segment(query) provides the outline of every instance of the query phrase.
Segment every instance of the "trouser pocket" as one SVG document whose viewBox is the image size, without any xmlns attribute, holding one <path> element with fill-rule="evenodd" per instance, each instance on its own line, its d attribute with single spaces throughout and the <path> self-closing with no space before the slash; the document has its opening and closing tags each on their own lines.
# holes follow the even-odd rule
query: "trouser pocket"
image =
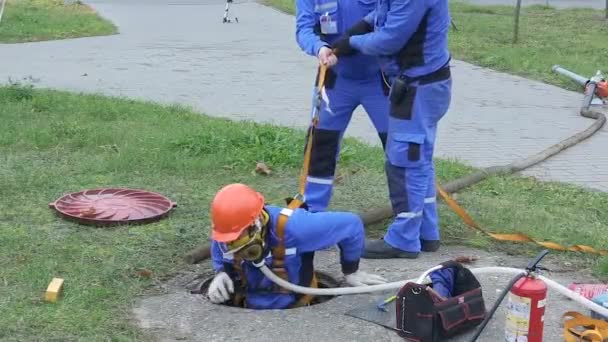
<svg viewBox="0 0 608 342">
<path fill-rule="evenodd" d="M 388 160 L 392 165 L 400 167 L 415 167 L 421 165 L 425 162 L 425 134 L 400 133 L 389 134 L 387 145 L 387 152 L 386 152 Z"/>
</svg>

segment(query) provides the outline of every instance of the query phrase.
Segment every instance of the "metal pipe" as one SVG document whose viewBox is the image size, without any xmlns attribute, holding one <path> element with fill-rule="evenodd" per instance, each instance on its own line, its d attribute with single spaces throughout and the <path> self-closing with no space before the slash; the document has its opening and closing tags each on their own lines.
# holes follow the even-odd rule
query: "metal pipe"
<svg viewBox="0 0 608 342">
<path fill-rule="evenodd" d="M 584 77 L 575 73 L 564 68 L 559 65 L 554 65 L 552 68 L 553 71 L 557 73 L 565 76 L 573 80 L 582 86 L 585 86 L 589 80 L 589 78 Z"/>
</svg>

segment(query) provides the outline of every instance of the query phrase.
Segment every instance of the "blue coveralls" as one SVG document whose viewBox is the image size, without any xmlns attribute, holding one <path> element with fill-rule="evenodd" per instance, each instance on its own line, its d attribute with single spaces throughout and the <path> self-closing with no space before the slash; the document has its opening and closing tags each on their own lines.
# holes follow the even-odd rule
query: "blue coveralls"
<svg viewBox="0 0 608 342">
<path fill-rule="evenodd" d="M 324 211 L 329 204 L 332 194 L 335 171 L 343 135 L 357 106 L 362 105 L 368 114 L 384 146 L 388 122 L 388 109 L 387 96 L 389 89 L 388 81 L 383 79 L 376 57 L 360 54 L 340 58 L 337 64 L 328 69 L 325 85 L 329 106 L 322 102 L 319 115 L 319 125 L 314 134 L 309 172 L 304 195 L 310 211 Z M 317 56 L 321 47 L 330 46 L 351 26 L 362 19 L 374 9 L 376 0 L 296 0 L 296 40 L 302 50 L 309 55 Z M 311 117 L 313 116 L 316 99 L 316 82 L 313 93 Z M 320 18 L 325 15 L 332 20 L 328 25 L 321 25 Z"/>
<path fill-rule="evenodd" d="M 265 209 L 269 215 L 268 230 L 266 241 L 270 248 L 277 246 L 278 240 L 276 229 L 279 216 L 282 210 L 286 213 L 291 213 L 284 228 L 285 254 L 284 260 L 289 282 L 303 286 L 309 286 L 313 275 L 313 267 L 312 252 L 328 248 L 337 244 L 340 249 L 340 260 L 343 274 L 353 273 L 358 270 L 360 257 L 364 246 L 364 228 L 360 217 L 355 214 L 346 212 L 322 212 L 314 213 L 301 209 L 292 210 L 273 206 L 266 206 Z M 246 304 L 248 308 L 259 309 L 283 309 L 288 307 L 297 300 L 296 293 L 270 293 L 274 283 L 267 278 L 250 262 L 244 261 L 241 265 L 246 277 Z M 225 271 L 233 280 L 238 280 L 238 274 L 234 271 L 233 264 L 234 260 L 232 256 L 223 254 L 219 242 L 212 240 L 211 250 L 212 254 L 213 267 L 216 272 Z M 268 254 L 264 263 L 272 269 L 272 255 Z"/>
<path fill-rule="evenodd" d="M 352 36 L 349 40 L 351 47 L 367 55 L 378 56 L 383 70 L 390 77 L 392 98 L 397 78 L 403 79 L 410 86 L 398 106 L 391 101 L 386 154 L 386 171 L 393 210 L 396 217 L 383 238 L 390 246 L 409 252 L 420 252 L 421 240 L 439 241 L 438 217 L 436 204 L 435 177 L 433 158 L 438 122 L 446 113 L 450 104 L 452 82 L 449 69 L 450 53 L 448 49 L 448 32 L 450 24 L 448 0 L 378 0 L 376 10 L 365 17 L 366 22 L 374 25 L 374 32 L 363 35 Z"/>
</svg>

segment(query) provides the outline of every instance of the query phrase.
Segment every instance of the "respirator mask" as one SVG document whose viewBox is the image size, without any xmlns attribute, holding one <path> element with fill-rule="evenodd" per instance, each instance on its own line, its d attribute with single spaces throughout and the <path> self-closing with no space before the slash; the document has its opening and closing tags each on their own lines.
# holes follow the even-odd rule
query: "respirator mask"
<svg viewBox="0 0 608 342">
<path fill-rule="evenodd" d="M 237 255 L 244 260 L 257 262 L 263 258 L 266 245 L 265 241 L 266 229 L 264 229 L 265 224 L 268 220 L 268 215 L 263 211 L 261 217 L 256 218 L 253 224 L 236 240 L 228 243 L 222 244 L 222 247 L 224 254 L 228 254 Z"/>
</svg>

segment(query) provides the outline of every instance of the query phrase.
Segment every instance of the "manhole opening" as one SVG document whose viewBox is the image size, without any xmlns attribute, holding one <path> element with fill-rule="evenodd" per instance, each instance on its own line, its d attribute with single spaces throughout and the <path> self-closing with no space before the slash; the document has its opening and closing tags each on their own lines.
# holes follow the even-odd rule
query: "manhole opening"
<svg viewBox="0 0 608 342">
<path fill-rule="evenodd" d="M 335 288 L 340 286 L 340 282 L 331 275 L 325 272 L 321 271 L 315 271 L 319 288 Z M 210 285 L 213 279 L 213 276 L 203 281 L 200 288 L 200 293 L 208 300 L 207 296 L 207 292 Z M 312 300 L 310 306 L 323 303 L 329 301 L 336 296 L 314 296 L 313 300 Z M 232 307 L 243 308 L 243 306 L 237 305 L 231 300 L 222 304 L 228 306 Z"/>
</svg>

